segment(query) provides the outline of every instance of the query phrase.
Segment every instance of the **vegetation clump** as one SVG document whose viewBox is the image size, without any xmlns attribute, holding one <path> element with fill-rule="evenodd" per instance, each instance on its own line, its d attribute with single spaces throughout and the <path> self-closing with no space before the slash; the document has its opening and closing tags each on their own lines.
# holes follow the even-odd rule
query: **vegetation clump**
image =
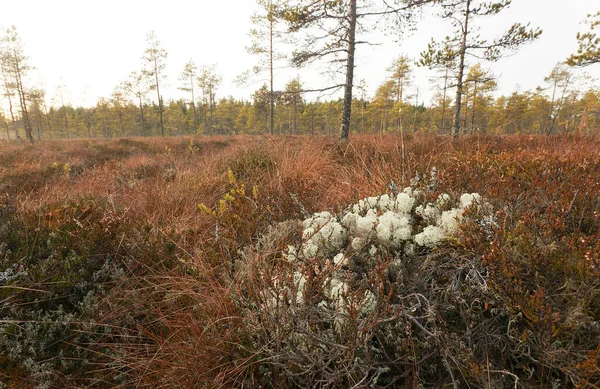
<svg viewBox="0 0 600 389">
<path fill-rule="evenodd" d="M 366 198 L 337 215 L 326 212 L 317 213 L 296 224 L 285 222 L 272 228 L 256 246 L 245 250 L 235 283 L 242 285 L 234 298 L 241 306 L 245 321 L 251 329 L 252 345 L 259 356 L 257 384 L 271 386 L 329 387 L 409 385 L 419 370 L 436 387 L 459 380 L 461 369 L 456 363 L 474 363 L 486 350 L 498 352 L 493 346 L 479 342 L 490 328 L 484 324 L 474 333 L 465 333 L 466 327 L 475 327 L 473 321 L 486 322 L 495 314 L 499 319 L 498 325 L 506 325 L 509 320 L 507 311 L 487 285 L 489 273 L 479 257 L 467 253 L 454 238 L 459 232 L 459 223 L 481 221 L 491 210 L 477 194 L 464 194 L 455 209 L 449 195 L 441 193 L 434 203 L 424 203 L 422 193 L 409 187 L 400 193 Z M 480 299 L 494 303 L 494 311 L 481 307 L 469 317 L 470 323 L 465 323 L 460 313 Z M 282 240 L 296 242 L 278 253 L 272 254 L 273 247 L 282 246 Z M 508 378 L 501 374 L 494 377 L 493 383 L 503 382 Z M 468 350 L 468 346 L 477 344 L 480 349 Z"/>
</svg>

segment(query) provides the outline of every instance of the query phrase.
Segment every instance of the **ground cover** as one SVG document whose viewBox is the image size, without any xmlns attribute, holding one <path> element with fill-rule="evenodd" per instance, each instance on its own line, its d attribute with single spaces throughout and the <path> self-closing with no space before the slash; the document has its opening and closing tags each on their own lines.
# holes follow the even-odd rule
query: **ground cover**
<svg viewBox="0 0 600 389">
<path fill-rule="evenodd" d="M 600 386 L 600 140 L 590 136 L 470 136 L 455 140 L 445 136 L 412 135 L 356 136 L 348 143 L 325 137 L 253 137 L 137 138 L 101 141 L 42 142 L 34 146 L 0 143 L 0 381 L 7 387 L 318 387 L 449 387 L 594 388 Z M 442 241 L 426 245 L 422 234 L 429 224 L 446 225 L 429 220 L 423 209 L 448 195 L 439 213 L 460 210 L 460 227 Z M 391 214 L 392 206 L 372 205 L 372 233 L 353 224 L 368 219 L 368 207 L 345 219 L 353 205 L 366 198 L 386 195 L 395 202 L 406 188 L 413 188 L 398 217 Z M 333 222 L 341 225 L 338 246 L 318 249 L 334 235 L 322 235 Z M 462 195 L 477 193 L 482 200 L 470 207 L 461 207 Z M 302 252 L 310 240 L 316 248 Z"/>
</svg>

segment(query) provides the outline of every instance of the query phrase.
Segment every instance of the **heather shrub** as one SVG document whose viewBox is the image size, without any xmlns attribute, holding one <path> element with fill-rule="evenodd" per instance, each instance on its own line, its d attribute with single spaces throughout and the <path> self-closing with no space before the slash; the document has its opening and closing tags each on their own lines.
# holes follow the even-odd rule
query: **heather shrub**
<svg viewBox="0 0 600 389">
<path fill-rule="evenodd" d="M 6 386 L 103 387 L 377 387 L 594 388 L 600 381 L 600 194 L 598 143 L 595 137 L 466 136 L 458 140 L 422 135 L 406 137 L 403 150 L 396 135 L 356 136 L 348 144 L 325 138 L 275 138 L 237 137 L 224 140 L 167 138 L 93 142 L 86 141 L 39 143 L 34 147 L 5 144 L 0 152 L 0 192 L 14 196 L 0 199 L 0 379 Z M 404 192 L 389 180 L 393 177 L 413 190 Z"/>
<path fill-rule="evenodd" d="M 322 211 L 300 221 L 276 224 L 253 245 L 243 250 L 232 285 L 233 303 L 238 305 L 251 343 L 244 348 L 254 357 L 248 364 L 248 373 L 233 384 L 271 387 L 442 387 L 446 385 L 480 387 L 582 387 L 597 375 L 599 330 L 598 285 L 591 280 L 598 271 L 592 252 L 598 241 L 593 233 L 598 219 L 597 199 L 578 201 L 576 190 L 571 202 L 547 206 L 545 213 L 561 210 L 555 216 L 561 222 L 544 231 L 552 238 L 571 243 L 562 248 L 556 243 L 541 244 L 542 235 L 523 221 L 508 231 L 505 211 L 497 212 L 476 193 L 453 196 L 437 192 L 440 185 L 434 168 L 429 175 L 412 180 L 416 188 L 364 199 L 337 214 Z M 533 209 L 529 222 L 545 224 L 554 218 L 540 219 Z M 587 218 L 580 209 L 595 211 Z M 549 290 L 566 290 L 572 294 L 553 293 Z M 574 224 L 572 212 L 579 216 Z"/>
<path fill-rule="evenodd" d="M 244 180 L 248 179 L 250 177 L 254 177 L 260 174 L 264 175 L 273 172 L 276 166 L 276 163 L 270 153 L 264 148 L 253 149 L 245 150 L 239 153 L 231 161 L 227 161 L 227 166 L 237 178 Z"/>
<path fill-rule="evenodd" d="M 429 387 L 440 387 L 446 384 L 479 382 L 494 385 L 516 381 L 510 373 L 496 372 L 486 376 L 463 370 L 462 366 L 475 363 L 485 356 L 502 356 L 502 343 L 495 340 L 511 321 L 507 309 L 487 285 L 489 274 L 480 257 L 468 251 L 457 239 L 462 224 L 472 224 L 472 233 L 485 235 L 495 224 L 490 207 L 476 194 L 463 194 L 458 201 L 441 193 L 433 203 L 426 203 L 424 193 L 407 187 L 403 192 L 364 199 L 337 215 L 326 212 L 317 213 L 299 222 L 289 221 L 274 226 L 242 254 L 235 278 L 235 302 L 239 305 L 252 341 L 248 347 L 256 353 L 251 384 L 269 387 L 371 387 L 420 384 Z"/>
<path fill-rule="evenodd" d="M 146 243 L 124 214 L 106 201 L 91 200 L 53 207 L 43 214 L 18 213 L 10 198 L 5 196 L 0 206 L 0 337 L 1 369 L 5 371 L 20 370 L 28 377 L 26 381 L 38 387 L 62 387 L 93 382 L 99 361 L 106 363 L 110 360 L 102 345 L 116 341 L 116 328 L 135 325 L 134 317 L 125 315 L 106 324 L 101 315 L 107 309 L 103 299 L 113 292 L 114 287 L 139 266 L 133 258 L 140 257 L 150 243 Z M 151 258 L 146 258 L 146 266 L 151 265 Z M 103 377 L 96 386 L 107 378 Z"/>
</svg>

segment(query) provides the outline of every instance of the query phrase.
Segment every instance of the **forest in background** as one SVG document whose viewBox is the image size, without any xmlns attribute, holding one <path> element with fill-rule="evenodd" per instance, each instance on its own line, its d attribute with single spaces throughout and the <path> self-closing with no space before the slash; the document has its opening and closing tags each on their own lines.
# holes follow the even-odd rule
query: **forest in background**
<svg viewBox="0 0 600 389">
<path fill-rule="evenodd" d="M 544 86 L 534 91 L 515 92 L 509 96 L 493 97 L 498 81 L 488 78 L 480 66 L 473 66 L 468 73 L 464 97 L 465 101 L 462 116 L 464 132 L 496 133 L 509 134 L 524 133 L 551 134 L 596 132 L 600 125 L 600 90 L 594 89 L 582 90 L 583 83 L 574 79 L 568 68 L 559 66 L 549 75 Z M 42 94 L 33 97 L 29 110 L 34 139 L 108 138 L 130 136 L 152 136 L 161 134 L 159 108 L 155 102 L 144 102 L 141 107 L 130 101 L 120 92 L 100 101 L 93 107 L 47 107 Z M 216 99 L 212 106 L 206 101 L 199 101 L 194 112 L 189 101 L 181 100 L 168 101 L 164 107 L 164 123 L 166 135 L 195 135 L 269 134 L 269 90 L 264 86 L 254 94 L 252 101 L 242 101 L 229 97 Z M 354 99 L 351 132 L 369 134 L 399 131 L 402 124 L 404 131 L 416 132 L 449 133 L 452 123 L 453 109 L 449 91 L 444 103 L 443 89 L 437 94 L 434 105 L 426 106 L 416 100 L 416 95 L 402 102 L 397 97 L 397 81 L 390 77 L 377 91 L 375 97 L 362 96 Z M 303 87 L 299 79 L 289 81 L 285 92 L 280 93 L 275 103 L 274 134 L 337 134 L 341 124 L 342 100 L 306 101 L 298 91 Z M 15 139 L 15 130 L 25 139 L 21 117 L 14 123 L 2 115 L 0 122 L 5 137 Z"/>
</svg>

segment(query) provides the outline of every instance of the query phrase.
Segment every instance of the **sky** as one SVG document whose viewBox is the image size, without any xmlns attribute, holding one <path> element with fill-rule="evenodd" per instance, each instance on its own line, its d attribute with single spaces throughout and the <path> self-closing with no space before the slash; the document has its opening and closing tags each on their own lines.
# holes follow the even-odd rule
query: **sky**
<svg viewBox="0 0 600 389">
<path fill-rule="evenodd" d="M 25 51 L 34 67 L 30 82 L 45 87 L 50 105 L 61 105 L 57 95 L 58 86 L 63 85 L 65 103 L 77 106 L 91 106 L 101 97 L 108 97 L 116 86 L 131 72 L 142 68 L 141 57 L 146 46 L 145 35 L 153 29 L 168 54 L 165 83 L 161 88 L 165 100 L 187 97 L 185 92 L 178 90 L 180 73 L 189 58 L 199 65 L 216 64 L 217 72 L 224 78 L 218 94 L 247 100 L 261 84 L 260 79 L 248 87 L 238 87 L 234 81 L 236 76 L 251 68 L 258 59 L 245 51 L 250 44 L 250 16 L 257 8 L 255 0 L 171 0 L 167 1 L 145 0 L 6 0 L 0 15 L 0 27 L 15 25 L 25 45 Z M 493 64 L 483 63 L 498 79 L 497 95 L 534 89 L 540 85 L 556 64 L 577 50 L 576 32 L 586 28 L 582 23 L 586 15 L 600 10 L 599 0 L 513 0 L 512 6 L 498 15 L 480 22 L 481 34 L 494 39 L 516 21 L 543 28 L 544 32 L 539 40 L 522 48 L 518 53 Z M 449 34 L 448 25 L 424 11 L 416 32 L 397 40 L 387 34 L 372 32 L 368 38 L 377 45 L 358 47 L 355 81 L 365 80 L 368 86 L 367 95 L 371 97 L 387 76 L 386 68 L 402 53 L 416 60 L 432 37 L 440 39 Z M 276 77 L 275 88 L 280 90 L 292 77 L 300 76 L 306 89 L 324 86 L 332 82 L 320 73 L 324 65 L 316 65 L 306 69 L 286 69 Z M 430 80 L 434 73 L 420 67 L 414 71 L 413 100 L 418 86 L 421 101 L 427 102 L 434 93 Z M 594 78 L 600 79 L 600 64 L 584 69 Z M 319 96 L 313 95 L 305 96 L 311 100 Z M 326 100 L 333 96 L 320 96 Z"/>
</svg>

